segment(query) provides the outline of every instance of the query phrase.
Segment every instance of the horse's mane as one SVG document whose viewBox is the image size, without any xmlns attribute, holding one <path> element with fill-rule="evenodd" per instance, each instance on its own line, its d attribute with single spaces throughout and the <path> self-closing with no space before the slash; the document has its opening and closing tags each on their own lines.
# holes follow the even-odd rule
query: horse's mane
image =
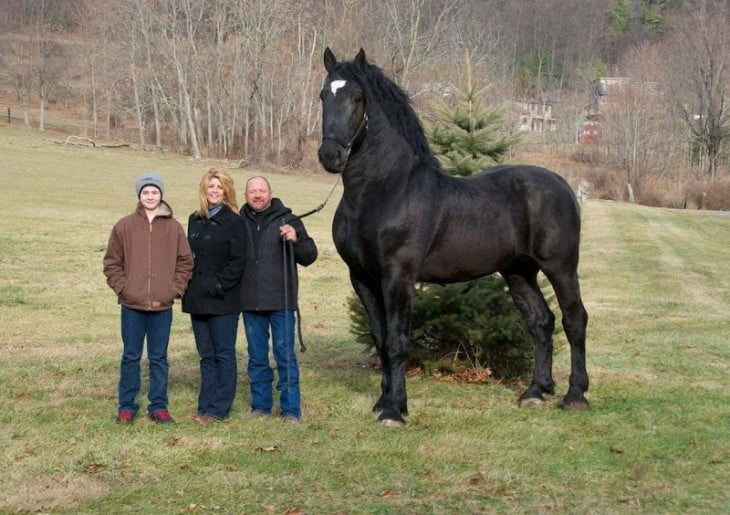
<svg viewBox="0 0 730 515">
<path fill-rule="evenodd" d="M 439 166 L 429 146 L 428 141 L 420 121 L 412 107 L 408 96 L 401 88 L 386 76 L 382 69 L 375 65 L 368 63 L 363 73 L 353 61 L 343 63 L 339 71 L 345 76 L 357 81 L 362 87 L 366 94 L 370 96 L 380 106 L 382 111 L 387 117 L 390 124 L 408 143 L 413 149 L 415 153 L 426 161 L 431 161 Z"/>
</svg>

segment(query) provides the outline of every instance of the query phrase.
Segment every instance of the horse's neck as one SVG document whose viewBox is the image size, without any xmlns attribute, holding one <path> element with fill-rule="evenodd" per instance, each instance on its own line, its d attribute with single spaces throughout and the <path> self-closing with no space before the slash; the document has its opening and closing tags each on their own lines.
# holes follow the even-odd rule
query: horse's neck
<svg viewBox="0 0 730 515">
<path fill-rule="evenodd" d="M 427 163 L 422 162 L 418 155 L 405 142 L 393 141 L 394 135 L 382 135 L 375 141 L 370 141 L 368 146 L 364 148 L 361 155 L 355 156 L 343 173 L 343 182 L 344 188 L 343 199 L 348 206 L 354 210 L 358 210 L 358 206 L 377 204 L 383 206 L 388 202 L 402 203 L 405 198 L 418 194 L 421 189 L 415 186 L 431 181 L 438 172 Z"/>
<path fill-rule="evenodd" d="M 350 162 L 343 173 L 343 183 L 350 202 L 358 203 L 362 195 L 368 195 L 386 189 L 390 199 L 405 194 L 407 189 L 414 181 L 425 180 L 430 174 L 438 173 L 438 164 L 428 148 L 417 148 L 421 137 L 426 138 L 420 127 L 411 130 L 419 130 L 418 138 L 411 134 L 404 134 L 407 130 L 405 125 L 392 120 L 385 112 L 386 107 L 369 97 L 371 108 L 368 112 L 368 123 L 366 137 L 358 152 L 350 158 Z"/>
</svg>

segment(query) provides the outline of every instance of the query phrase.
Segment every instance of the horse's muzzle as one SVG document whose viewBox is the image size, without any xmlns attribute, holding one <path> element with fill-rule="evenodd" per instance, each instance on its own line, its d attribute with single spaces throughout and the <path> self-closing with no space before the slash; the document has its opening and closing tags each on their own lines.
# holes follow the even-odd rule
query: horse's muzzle
<svg viewBox="0 0 730 515">
<path fill-rule="evenodd" d="M 333 139 L 327 138 L 323 138 L 322 142 L 319 148 L 318 155 L 319 161 L 326 171 L 330 173 L 341 173 L 346 165 L 348 158 L 348 153 L 346 148 Z"/>
</svg>

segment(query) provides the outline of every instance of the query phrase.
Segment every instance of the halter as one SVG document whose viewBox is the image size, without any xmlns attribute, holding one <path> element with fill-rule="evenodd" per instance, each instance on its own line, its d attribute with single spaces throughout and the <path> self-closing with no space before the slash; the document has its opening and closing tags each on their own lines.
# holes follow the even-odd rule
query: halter
<svg viewBox="0 0 730 515">
<path fill-rule="evenodd" d="M 364 112 L 362 119 L 357 129 L 352 137 L 346 145 L 341 143 L 337 138 L 327 136 L 323 136 L 323 141 L 328 139 L 333 141 L 345 149 L 347 156 L 348 161 L 353 147 L 363 130 L 367 130 L 368 124 L 368 117 L 367 112 Z"/>
</svg>

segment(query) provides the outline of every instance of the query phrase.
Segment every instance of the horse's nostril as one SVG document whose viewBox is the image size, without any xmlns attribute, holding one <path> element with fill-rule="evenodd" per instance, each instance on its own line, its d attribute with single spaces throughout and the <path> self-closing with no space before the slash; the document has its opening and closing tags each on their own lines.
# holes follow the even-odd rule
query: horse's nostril
<svg viewBox="0 0 730 515">
<path fill-rule="evenodd" d="M 318 157 L 319 161 L 325 169 L 327 171 L 331 173 L 337 173 L 341 172 L 345 162 L 346 162 L 345 153 L 340 149 L 338 145 L 335 145 L 328 141 L 324 141 L 321 145 L 318 151 Z"/>
<path fill-rule="evenodd" d="M 342 150 L 339 145 L 335 144 L 328 140 L 325 140 L 321 145 L 318 152 L 318 155 L 321 162 L 336 162 L 342 160 L 344 154 Z"/>
</svg>

